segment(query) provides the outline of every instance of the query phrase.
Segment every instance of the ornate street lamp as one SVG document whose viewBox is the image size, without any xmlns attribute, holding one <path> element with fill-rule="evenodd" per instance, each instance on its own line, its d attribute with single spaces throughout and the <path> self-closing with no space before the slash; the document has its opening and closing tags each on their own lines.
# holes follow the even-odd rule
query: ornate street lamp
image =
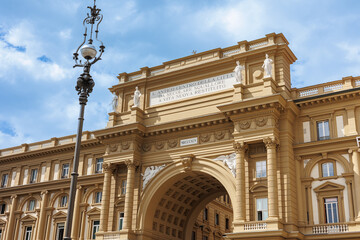
<svg viewBox="0 0 360 240">
<path fill-rule="evenodd" d="M 71 240 L 71 232 L 73 215 L 73 211 L 75 199 L 78 173 L 79 158 L 80 152 L 82 134 L 84 115 L 85 106 L 87 102 L 89 95 L 92 91 L 95 84 L 90 74 L 90 69 L 93 64 L 100 60 L 105 48 L 102 42 L 98 38 L 98 27 L 104 17 L 100 13 L 101 9 L 96 8 L 96 0 L 94 0 L 94 4 L 93 7 L 88 7 L 90 10 L 83 22 L 84 28 L 85 26 L 84 40 L 73 55 L 75 62 L 74 68 L 77 67 L 83 67 L 83 72 L 77 80 L 77 83 L 75 88 L 78 93 L 79 97 L 80 111 L 78 121 L 78 127 L 75 148 L 73 167 L 73 171 L 71 175 L 70 194 L 68 206 L 68 213 L 66 222 L 65 235 L 64 240 Z M 93 34 L 95 34 L 95 39 L 100 43 L 99 50 L 99 55 L 93 43 Z M 83 62 L 78 59 L 79 55 L 79 50 L 85 61 Z M 90 34 L 86 31 L 90 28 Z"/>
</svg>

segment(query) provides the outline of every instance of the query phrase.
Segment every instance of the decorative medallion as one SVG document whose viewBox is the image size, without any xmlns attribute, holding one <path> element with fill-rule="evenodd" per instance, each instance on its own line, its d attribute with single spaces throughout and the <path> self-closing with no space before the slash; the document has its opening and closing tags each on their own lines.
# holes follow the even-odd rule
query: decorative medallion
<svg viewBox="0 0 360 240">
<path fill-rule="evenodd" d="M 219 131 L 215 132 L 215 137 L 218 141 L 219 140 L 223 139 L 225 135 L 225 131 Z"/>
<path fill-rule="evenodd" d="M 125 141 L 121 143 L 122 149 L 123 150 L 128 150 L 130 147 L 130 142 L 129 141 Z"/>
<path fill-rule="evenodd" d="M 266 125 L 268 118 L 266 117 L 260 117 L 256 119 L 256 124 L 258 127 L 262 127 Z"/>
<path fill-rule="evenodd" d="M 145 152 L 147 152 L 151 150 L 151 145 L 147 143 L 144 143 L 142 146 L 142 150 Z"/>
<path fill-rule="evenodd" d="M 251 124 L 251 120 L 243 120 L 245 121 L 241 121 L 239 124 L 240 128 L 243 130 L 250 128 Z"/>
<path fill-rule="evenodd" d="M 118 144 L 110 144 L 109 147 L 110 152 L 116 152 L 118 149 Z"/>
<path fill-rule="evenodd" d="M 172 140 L 168 140 L 168 144 L 170 148 L 172 148 L 176 147 L 178 143 L 177 139 L 170 139 Z"/>
<path fill-rule="evenodd" d="M 162 142 L 156 142 L 155 145 L 156 149 L 159 150 L 163 149 L 165 145 L 165 142 L 161 141 Z"/>
<path fill-rule="evenodd" d="M 200 136 L 200 140 L 202 143 L 207 142 L 210 140 L 210 134 L 206 133 L 207 134 L 201 134 Z"/>
</svg>

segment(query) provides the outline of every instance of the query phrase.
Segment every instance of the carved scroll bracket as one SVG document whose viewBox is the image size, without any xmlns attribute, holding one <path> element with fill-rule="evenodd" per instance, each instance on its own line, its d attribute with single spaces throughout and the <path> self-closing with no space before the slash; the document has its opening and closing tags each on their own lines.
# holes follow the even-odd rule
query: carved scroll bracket
<svg viewBox="0 0 360 240">
<path fill-rule="evenodd" d="M 180 156 L 182 158 L 181 161 L 181 162 L 183 166 L 185 171 L 191 171 L 192 165 L 193 160 L 195 160 L 195 156 L 191 154 L 192 155 L 188 155 Z"/>
</svg>

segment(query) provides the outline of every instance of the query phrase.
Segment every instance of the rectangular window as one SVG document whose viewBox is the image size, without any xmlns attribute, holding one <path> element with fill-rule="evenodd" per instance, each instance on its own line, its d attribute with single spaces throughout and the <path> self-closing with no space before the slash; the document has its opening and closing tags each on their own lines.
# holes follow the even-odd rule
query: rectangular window
<svg viewBox="0 0 360 240">
<path fill-rule="evenodd" d="M 203 240 L 208 240 L 208 236 L 203 236 Z"/>
<path fill-rule="evenodd" d="M 1 204 L 0 205 L 0 214 L 5 214 L 6 209 L 6 205 L 7 204 L 3 203 Z"/>
<path fill-rule="evenodd" d="M 32 226 L 27 226 L 25 229 L 25 239 L 23 240 L 31 240 L 32 228 Z"/>
<path fill-rule="evenodd" d="M 335 198 L 325 198 L 324 201 L 325 207 L 326 223 L 338 223 L 339 221 L 338 205 L 338 201 L 337 197 L 333 197 Z"/>
<path fill-rule="evenodd" d="M 310 123 L 308 120 L 307 122 L 303 122 L 303 131 L 304 139 L 304 143 L 312 141 L 311 140 L 310 127 Z"/>
<path fill-rule="evenodd" d="M 0 239 L 2 239 L 2 229 L 0 229 Z"/>
<path fill-rule="evenodd" d="M 207 221 L 208 219 L 208 210 L 206 207 L 204 210 L 203 220 Z"/>
<path fill-rule="evenodd" d="M 219 225 L 219 214 L 217 213 L 215 213 L 215 223 L 214 221 L 215 225 L 215 226 Z"/>
<path fill-rule="evenodd" d="M 125 195 L 126 194 L 126 190 L 127 180 L 123 180 L 122 182 L 121 189 L 121 195 Z"/>
<path fill-rule="evenodd" d="M 192 236 L 191 240 L 196 240 L 196 232 L 194 231 L 192 231 Z"/>
<path fill-rule="evenodd" d="M 124 212 L 120 212 L 119 217 L 119 230 L 122 230 L 123 228 L 124 214 Z"/>
<path fill-rule="evenodd" d="M 256 164 L 256 178 L 261 178 L 266 177 L 266 161 L 257 161 Z"/>
<path fill-rule="evenodd" d="M 344 137 L 345 134 L 344 129 L 343 116 L 336 116 L 336 121 L 337 133 L 337 137 Z"/>
<path fill-rule="evenodd" d="M 7 186 L 8 178 L 8 174 L 3 174 L 2 176 L 1 187 L 6 187 Z"/>
<path fill-rule="evenodd" d="M 95 203 L 101 203 L 102 197 L 102 192 L 96 192 L 95 195 Z"/>
<path fill-rule="evenodd" d="M 35 183 L 37 179 L 37 177 L 38 169 L 33 169 L 31 170 L 30 183 Z"/>
<path fill-rule="evenodd" d="M 99 220 L 95 220 L 94 222 L 93 220 L 92 234 L 92 238 L 90 239 L 96 239 L 96 234 L 99 230 L 100 222 Z"/>
<path fill-rule="evenodd" d="M 326 162 L 328 163 L 323 163 L 322 166 L 322 177 L 327 177 L 334 176 L 334 167 L 332 162 Z"/>
<path fill-rule="evenodd" d="M 61 197 L 60 206 L 61 207 L 66 207 L 67 205 L 67 195 L 65 195 Z"/>
<path fill-rule="evenodd" d="M 327 120 L 323 121 L 321 121 L 317 122 L 317 126 L 318 140 L 323 140 L 330 139 L 330 138 L 329 121 Z"/>
<path fill-rule="evenodd" d="M 100 158 L 96 159 L 96 168 L 95 172 L 98 173 L 102 173 L 103 165 L 103 158 Z"/>
<path fill-rule="evenodd" d="M 67 164 L 63 164 L 62 167 L 62 171 L 61 178 L 68 178 L 69 174 L 69 163 L 65 163 Z"/>
<path fill-rule="evenodd" d="M 64 236 L 64 223 L 59 223 L 58 225 L 57 223 L 57 227 L 56 240 L 63 240 Z"/>
<path fill-rule="evenodd" d="M 28 211 L 34 211 L 35 209 L 35 205 L 36 201 L 33 199 L 29 201 Z"/>
<path fill-rule="evenodd" d="M 226 218 L 225 221 L 225 229 L 229 229 L 229 218 Z"/>
<path fill-rule="evenodd" d="M 257 199 L 256 200 L 257 217 L 257 221 L 262 221 L 267 219 L 268 217 L 268 199 L 266 198 L 259 198 Z"/>
</svg>

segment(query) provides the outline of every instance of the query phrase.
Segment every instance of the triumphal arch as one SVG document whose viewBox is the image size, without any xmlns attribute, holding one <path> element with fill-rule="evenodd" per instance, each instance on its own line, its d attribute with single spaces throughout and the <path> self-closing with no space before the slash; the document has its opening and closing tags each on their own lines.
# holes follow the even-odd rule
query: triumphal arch
<svg viewBox="0 0 360 240">
<path fill-rule="evenodd" d="M 359 150 L 360 138 L 356 141 L 360 128 L 360 77 L 345 77 L 340 80 L 298 89 L 291 87 L 290 66 L 296 58 L 283 34 L 272 33 L 253 41 L 242 41 L 231 47 L 214 49 L 169 61 L 154 67 L 143 67 L 138 72 L 118 74 L 118 83 L 109 89 L 114 96 L 107 126 L 102 129 L 83 133 L 79 170 L 79 175 L 72 227 L 72 239 L 80 240 L 91 239 L 169 240 L 268 239 L 274 240 L 359 239 L 360 223 L 360 162 Z M 0 239 L 31 240 L 62 240 L 67 210 L 69 184 L 75 141 L 75 134 L 0 150 Z"/>
<path fill-rule="evenodd" d="M 238 239 L 244 229 L 272 230 L 280 237 L 285 233 L 297 229 L 291 224 L 283 224 L 294 222 L 296 213 L 296 190 L 290 183 L 295 175 L 295 168 L 289 167 L 295 163 L 293 151 L 294 131 L 293 123 L 299 110 L 291 99 L 290 66 L 296 58 L 288 46 L 288 42 L 282 34 L 269 34 L 264 38 L 250 42 L 244 41 L 226 49 L 215 49 L 167 62 L 153 68 L 143 67 L 139 72 L 118 74 L 119 83 L 109 90 L 115 95 L 113 104 L 114 110 L 110 115 L 107 128 L 96 132 L 95 135 L 106 147 L 104 163 L 109 170 L 105 170 L 99 237 L 102 233 L 105 238 L 111 235 L 109 206 L 113 204 L 111 195 L 116 182 L 112 181 L 112 173 L 122 165 L 127 167 L 127 191 L 124 204 L 124 228 L 130 239 L 220 239 L 224 236 L 197 236 L 193 226 L 204 228 L 206 224 L 194 226 L 197 217 L 209 202 L 222 195 L 228 195 L 232 203 L 231 226 L 228 230 L 227 239 Z M 264 209 L 256 207 L 256 200 Z M 282 182 L 289 183 L 284 185 L 278 185 Z M 282 202 L 285 195 L 287 202 Z"/>
</svg>

